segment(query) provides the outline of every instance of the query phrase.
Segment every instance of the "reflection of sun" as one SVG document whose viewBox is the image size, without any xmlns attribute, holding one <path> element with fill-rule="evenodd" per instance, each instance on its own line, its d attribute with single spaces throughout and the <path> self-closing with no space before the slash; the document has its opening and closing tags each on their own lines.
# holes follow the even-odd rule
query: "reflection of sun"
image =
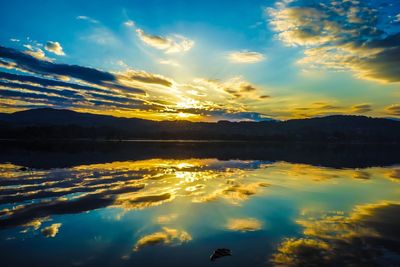
<svg viewBox="0 0 400 267">
<path fill-rule="evenodd" d="M 177 163 L 177 167 L 178 169 L 187 168 L 194 167 L 194 165 L 189 163 L 183 162 L 178 164 Z"/>
</svg>

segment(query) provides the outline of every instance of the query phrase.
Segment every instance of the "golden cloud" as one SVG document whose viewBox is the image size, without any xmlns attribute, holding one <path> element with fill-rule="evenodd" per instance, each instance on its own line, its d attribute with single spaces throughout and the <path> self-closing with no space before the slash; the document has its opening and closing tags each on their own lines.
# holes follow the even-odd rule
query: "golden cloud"
<svg viewBox="0 0 400 267">
<path fill-rule="evenodd" d="M 257 63 L 262 61 L 265 60 L 265 56 L 262 54 L 258 52 L 256 52 L 244 50 L 244 51 L 231 52 L 227 57 L 230 62 L 235 63 L 242 63 L 246 64 Z"/>
<path fill-rule="evenodd" d="M 290 238 L 286 239 L 278 246 L 277 251 L 270 260 L 277 266 L 330 266 L 334 265 L 343 266 L 355 266 L 374 265 L 382 260 L 383 254 L 392 252 L 396 254 L 396 249 L 400 244 L 400 237 L 397 230 L 397 223 L 400 212 L 400 203 L 381 202 L 383 203 L 362 205 L 355 208 L 351 214 L 347 217 L 340 213 L 327 214 L 317 217 L 312 217 L 304 219 L 300 219 L 296 222 L 304 228 L 303 234 L 307 237 L 301 238 Z M 393 263 L 393 259 L 388 259 L 388 264 Z M 364 255 L 360 258 L 360 250 Z"/>
<path fill-rule="evenodd" d="M 385 108 L 386 114 L 390 115 L 399 116 L 400 116 L 400 104 L 396 104 L 389 106 Z"/>
<path fill-rule="evenodd" d="M 60 56 L 64 56 L 65 54 L 61 45 L 59 42 L 48 41 L 45 46 L 45 49 L 48 51 Z"/>
<path fill-rule="evenodd" d="M 141 237 L 136 243 L 133 249 L 134 251 L 138 251 L 144 247 L 148 246 L 159 245 L 180 245 L 193 239 L 190 234 L 185 231 L 166 227 L 162 227 L 162 231 L 157 232 Z"/>
<path fill-rule="evenodd" d="M 245 232 L 249 232 L 261 230 L 262 228 L 262 222 L 254 218 L 238 218 L 236 219 L 230 219 L 226 225 L 226 229 L 233 231 Z"/>
<path fill-rule="evenodd" d="M 50 226 L 46 227 L 41 231 L 44 236 L 48 238 L 51 237 L 55 237 L 59 231 L 60 226 L 61 228 L 61 223 L 55 223 Z"/>
</svg>

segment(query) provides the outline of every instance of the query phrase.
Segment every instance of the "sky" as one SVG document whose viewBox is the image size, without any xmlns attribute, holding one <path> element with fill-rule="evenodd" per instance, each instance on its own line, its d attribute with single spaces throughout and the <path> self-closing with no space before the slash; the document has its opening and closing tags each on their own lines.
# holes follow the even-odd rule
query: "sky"
<svg viewBox="0 0 400 267">
<path fill-rule="evenodd" d="M 287 119 L 344 114 L 400 118 L 400 2 L 396 0 L 278 0 L 216 1 L 162 0 L 66 1 L 46 1 L 1 0 L 0 33 L 0 112 L 10 112 L 41 107 L 64 108 L 84 112 L 159 120 L 180 120 L 201 121 Z"/>
</svg>

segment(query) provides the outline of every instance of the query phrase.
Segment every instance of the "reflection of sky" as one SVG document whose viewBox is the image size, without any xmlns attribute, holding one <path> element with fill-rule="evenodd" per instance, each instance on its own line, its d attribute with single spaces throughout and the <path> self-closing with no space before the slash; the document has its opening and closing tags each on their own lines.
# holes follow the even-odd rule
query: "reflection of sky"
<svg viewBox="0 0 400 267">
<path fill-rule="evenodd" d="M 345 224 L 371 221 L 372 214 L 381 214 L 380 220 L 384 222 L 386 217 L 391 219 L 390 209 L 379 212 L 383 204 L 399 202 L 398 171 L 397 167 L 356 169 L 335 169 L 281 162 L 267 163 L 248 161 L 206 159 L 170 160 L 153 159 L 140 161 L 131 161 L 86 165 L 63 169 L 39 170 L 21 170 L 19 166 L 8 164 L 0 165 L 0 202 L 0 228 L 1 247 L 7 263 L 13 261 L 24 267 L 26 260 L 50 266 L 62 262 L 60 266 L 73 264 L 96 265 L 106 261 L 115 266 L 138 262 L 156 265 L 162 261 L 171 265 L 194 266 L 204 266 L 212 250 L 218 247 L 229 247 L 234 253 L 232 259 L 221 259 L 222 266 L 263 265 L 269 261 L 277 246 L 282 251 L 317 244 L 328 254 L 327 246 L 339 246 L 330 241 L 338 236 L 321 241 L 321 236 L 332 227 L 332 220 L 341 227 Z M 274 259 L 291 260 L 274 253 Z M 326 224 L 316 224 L 315 220 L 323 222 L 321 218 L 325 218 Z M 303 230 L 308 241 L 302 241 Z M 345 233 L 359 234 L 353 232 L 346 228 Z M 18 257 L 21 252 L 28 257 Z"/>
</svg>

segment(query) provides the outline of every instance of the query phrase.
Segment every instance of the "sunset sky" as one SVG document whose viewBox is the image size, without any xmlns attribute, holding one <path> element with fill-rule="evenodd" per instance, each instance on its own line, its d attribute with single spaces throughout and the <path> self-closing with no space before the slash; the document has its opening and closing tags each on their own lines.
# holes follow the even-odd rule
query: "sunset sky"
<svg viewBox="0 0 400 267">
<path fill-rule="evenodd" d="M 38 107 L 66 108 L 84 112 L 160 120 L 182 119 L 194 121 L 250 120 L 302 118 L 335 114 L 354 114 L 370 116 L 400 118 L 400 2 L 372 0 L 328 0 L 322 1 L 302 0 L 197 1 L 179 0 L 163 1 L 159 0 L 69 1 L 37 1 L 15 0 L 1 1 L 0 62 L 0 112 L 11 112 Z"/>
</svg>

